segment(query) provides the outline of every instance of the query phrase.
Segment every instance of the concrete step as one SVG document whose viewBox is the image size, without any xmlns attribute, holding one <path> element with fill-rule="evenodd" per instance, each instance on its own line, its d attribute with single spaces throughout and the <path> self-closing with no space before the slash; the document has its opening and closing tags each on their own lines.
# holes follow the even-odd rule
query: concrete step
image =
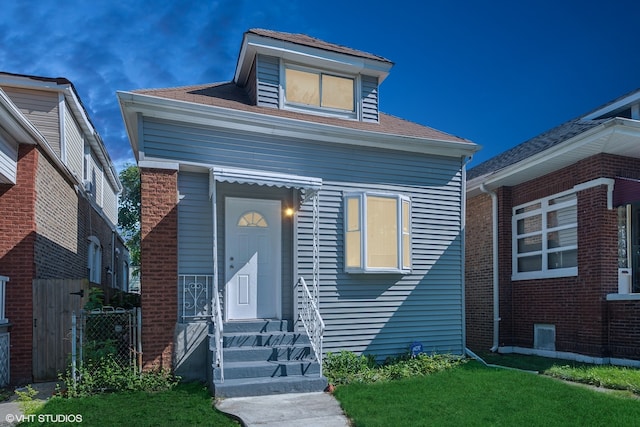
<svg viewBox="0 0 640 427">
<path fill-rule="evenodd" d="M 311 348 L 305 345 L 299 346 L 285 346 L 263 347 L 234 347 L 224 349 L 224 363 L 254 361 L 281 361 L 304 360 L 313 358 Z"/>
<path fill-rule="evenodd" d="M 215 397 L 240 397 L 292 393 L 320 392 L 325 390 L 327 386 L 327 382 L 326 378 L 317 376 L 310 377 L 296 376 L 285 376 L 287 377 L 261 378 L 225 379 L 224 383 L 216 382 L 213 383 L 213 393 Z"/>
<path fill-rule="evenodd" d="M 224 323 L 224 333 L 242 333 L 253 332 L 257 333 L 274 332 L 288 332 L 288 320 L 274 320 L 266 319 L 264 320 L 234 321 Z"/>
<path fill-rule="evenodd" d="M 223 348 L 240 347 L 257 347 L 283 346 L 310 345 L 309 337 L 304 333 L 286 332 L 274 332 L 256 333 L 252 332 L 240 333 L 229 333 L 225 332 L 223 339 Z M 209 341 L 211 345 L 215 346 L 215 339 Z"/>
<path fill-rule="evenodd" d="M 229 379 L 252 378 L 267 378 L 291 376 L 303 376 L 307 375 L 314 376 L 318 376 L 320 372 L 320 368 L 318 363 L 313 361 L 259 361 L 234 362 L 224 362 L 224 374 L 225 380 Z M 214 372 L 214 381 L 219 379 L 219 371 Z"/>
</svg>

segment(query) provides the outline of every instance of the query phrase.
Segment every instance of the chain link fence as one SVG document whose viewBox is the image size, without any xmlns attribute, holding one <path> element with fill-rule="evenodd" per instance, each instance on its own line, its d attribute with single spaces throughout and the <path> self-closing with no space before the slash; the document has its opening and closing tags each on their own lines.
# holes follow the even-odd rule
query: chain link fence
<svg viewBox="0 0 640 427">
<path fill-rule="evenodd" d="M 128 310 L 106 306 L 99 309 L 89 311 L 83 310 L 78 314 L 72 313 L 72 335 L 71 376 L 74 382 L 81 381 L 83 373 L 94 374 L 91 370 L 100 365 L 101 361 L 108 360 L 122 368 L 131 368 L 133 372 L 140 373 L 142 369 L 141 324 L 141 313 L 139 307 Z"/>
</svg>

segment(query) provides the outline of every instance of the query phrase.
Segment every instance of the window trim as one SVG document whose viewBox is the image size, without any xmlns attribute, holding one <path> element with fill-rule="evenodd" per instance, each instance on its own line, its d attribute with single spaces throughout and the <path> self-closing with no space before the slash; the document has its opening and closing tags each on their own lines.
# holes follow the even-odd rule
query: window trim
<svg viewBox="0 0 640 427">
<path fill-rule="evenodd" d="M 87 238 L 88 242 L 87 266 L 88 270 L 88 278 L 91 283 L 95 283 L 102 284 L 102 246 L 98 238 L 92 235 Z"/>
<path fill-rule="evenodd" d="M 554 278 L 578 276 L 578 266 L 553 269 L 548 268 L 548 254 L 570 250 L 578 250 L 578 214 L 577 209 L 578 199 L 577 192 L 573 189 L 535 200 L 516 206 L 512 207 L 512 274 L 511 281 L 524 280 Z M 547 215 L 551 212 L 575 205 L 576 213 L 576 222 L 553 227 L 547 227 Z M 576 242 L 572 245 L 550 248 L 548 246 L 548 233 L 568 229 L 576 229 Z M 541 270 L 526 272 L 518 272 L 518 258 L 541 254 Z M 518 220 L 540 215 L 541 225 L 539 232 L 518 234 L 517 224 Z M 541 249 L 520 254 L 518 252 L 518 239 L 539 234 L 541 237 Z M 550 206 L 549 201 L 567 196 L 574 196 L 571 200 L 563 201 Z M 523 213 L 516 213 L 518 210 L 533 206 L 540 203 L 540 207 Z"/>
<path fill-rule="evenodd" d="M 343 233 L 344 239 L 344 254 L 343 259 L 345 272 L 355 274 L 369 273 L 392 274 L 410 274 L 412 270 L 412 202 L 410 197 L 402 194 L 371 191 L 359 191 L 355 192 L 347 192 L 343 194 L 344 223 Z M 396 201 L 396 214 L 397 239 L 396 243 L 397 253 L 396 267 L 371 267 L 367 265 L 367 256 L 368 244 L 366 227 L 367 215 L 367 205 L 366 201 L 368 197 L 375 197 L 392 199 Z M 349 224 L 348 217 L 348 203 L 350 199 L 354 199 L 358 200 L 358 217 L 360 253 L 360 267 L 349 267 L 347 264 L 348 248 L 347 237 Z M 409 222 L 406 233 L 404 230 L 403 223 L 404 218 L 403 210 L 405 202 L 408 204 L 408 218 Z M 408 239 L 408 257 L 409 265 L 404 265 L 405 257 L 404 244 L 403 246 L 405 235 Z"/>
<path fill-rule="evenodd" d="M 361 84 L 359 75 L 353 75 L 317 68 L 309 67 L 285 61 L 281 61 L 280 72 L 280 108 L 283 109 L 326 116 L 337 117 L 348 119 L 358 120 L 361 115 L 360 90 Z M 295 70 L 317 74 L 320 76 L 320 86 L 321 86 L 322 75 L 326 75 L 351 79 L 353 82 L 353 110 L 345 110 L 327 107 L 315 106 L 287 101 L 286 96 L 286 89 L 287 85 L 286 76 L 286 68 Z M 322 95 L 321 87 L 319 86 L 320 98 Z"/>
</svg>

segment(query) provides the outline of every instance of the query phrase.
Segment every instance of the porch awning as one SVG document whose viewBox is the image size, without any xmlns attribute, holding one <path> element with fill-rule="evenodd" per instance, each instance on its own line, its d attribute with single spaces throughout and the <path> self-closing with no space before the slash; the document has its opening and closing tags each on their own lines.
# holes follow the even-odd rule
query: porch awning
<svg viewBox="0 0 640 427">
<path fill-rule="evenodd" d="M 322 179 L 320 178 L 296 175 L 270 172 L 256 170 L 224 167 L 213 167 L 209 170 L 213 181 L 256 185 L 276 187 L 301 189 L 311 192 L 318 191 L 322 185 Z"/>
<path fill-rule="evenodd" d="M 613 195 L 613 203 L 614 207 L 633 203 L 640 202 L 640 180 L 625 178 L 616 178 L 615 181 Z"/>
</svg>

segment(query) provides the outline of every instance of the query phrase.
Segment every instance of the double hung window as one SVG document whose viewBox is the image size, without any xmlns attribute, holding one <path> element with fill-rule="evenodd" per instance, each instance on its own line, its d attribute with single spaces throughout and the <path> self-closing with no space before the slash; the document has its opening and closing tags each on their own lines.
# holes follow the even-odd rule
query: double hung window
<svg viewBox="0 0 640 427">
<path fill-rule="evenodd" d="M 345 205 L 345 271 L 353 273 L 377 272 L 384 273 L 408 273 L 411 268 L 411 203 L 409 198 L 403 195 L 363 192 L 346 194 L 344 199 Z"/>
<path fill-rule="evenodd" d="M 573 276 L 577 275 L 577 198 L 575 193 L 556 195 L 518 206 L 513 208 L 512 226 L 513 232 L 513 279 L 528 279 Z"/>
</svg>

